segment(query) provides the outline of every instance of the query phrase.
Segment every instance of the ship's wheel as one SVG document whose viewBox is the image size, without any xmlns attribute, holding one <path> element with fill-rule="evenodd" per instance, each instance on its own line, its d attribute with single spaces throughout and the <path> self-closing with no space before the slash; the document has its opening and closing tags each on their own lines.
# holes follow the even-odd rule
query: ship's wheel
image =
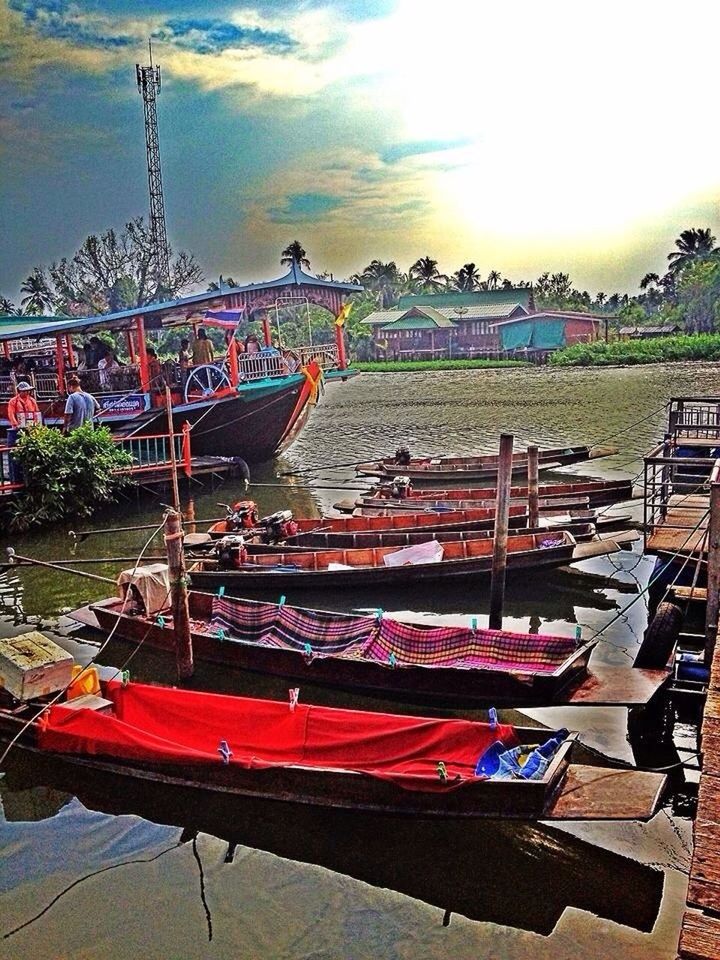
<svg viewBox="0 0 720 960">
<path fill-rule="evenodd" d="M 204 364 L 192 368 L 187 379 L 184 392 L 185 402 L 191 402 L 199 395 L 206 399 L 212 396 L 220 390 L 231 386 L 229 376 L 223 367 L 213 364 Z"/>
</svg>

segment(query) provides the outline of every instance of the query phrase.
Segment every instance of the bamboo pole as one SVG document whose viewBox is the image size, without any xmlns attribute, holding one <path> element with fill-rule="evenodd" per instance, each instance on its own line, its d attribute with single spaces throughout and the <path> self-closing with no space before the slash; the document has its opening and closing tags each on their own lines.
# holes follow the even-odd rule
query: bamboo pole
<svg viewBox="0 0 720 960">
<path fill-rule="evenodd" d="M 529 445 L 527 449 L 528 467 L 528 520 L 530 529 L 539 527 L 538 466 L 539 453 L 537 445 Z"/>
<path fill-rule="evenodd" d="M 166 546 L 170 584 L 177 671 L 180 681 L 193 677 L 194 669 L 187 586 L 187 578 L 185 569 L 181 515 L 176 510 L 168 510 L 165 515 L 165 533 L 164 538 Z"/>
<path fill-rule="evenodd" d="M 116 581 L 110 578 L 74 569 L 54 563 L 38 560 L 34 558 L 27 557 L 16 554 L 13 548 L 7 548 L 8 561 L 10 565 L 32 565 L 62 571 L 60 572 L 70 573 L 93 580 L 116 585 Z"/>
<path fill-rule="evenodd" d="M 180 502 L 178 480 L 177 462 L 175 450 L 173 419 L 172 394 L 169 386 L 166 383 L 165 390 L 166 406 L 168 425 L 169 452 L 170 456 L 173 497 L 173 506 L 177 512 L 180 508 Z"/>
<path fill-rule="evenodd" d="M 507 560 L 507 550 L 509 523 L 509 510 L 512 470 L 513 434 L 501 434 L 500 441 L 498 473 L 496 492 L 496 509 L 492 568 L 489 625 L 490 629 L 502 629 L 502 624 Z"/>
<path fill-rule="evenodd" d="M 707 551 L 708 555 L 707 576 L 707 600 L 705 630 L 705 662 L 709 667 L 712 663 L 718 629 L 718 617 L 720 609 L 720 481 L 717 477 L 717 471 L 714 469 L 710 489 L 710 509 Z"/>
</svg>

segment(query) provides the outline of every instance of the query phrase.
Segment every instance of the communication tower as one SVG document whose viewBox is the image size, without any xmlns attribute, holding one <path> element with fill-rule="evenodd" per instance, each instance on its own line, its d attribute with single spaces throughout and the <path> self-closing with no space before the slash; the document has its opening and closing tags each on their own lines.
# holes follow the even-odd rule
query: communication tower
<svg viewBox="0 0 720 960">
<path fill-rule="evenodd" d="M 157 273 L 158 286 L 169 288 L 170 284 L 169 253 L 166 228 L 157 118 L 157 98 L 161 90 L 161 73 L 159 65 L 154 67 L 152 60 L 152 47 L 149 41 L 150 66 L 142 66 L 136 63 L 136 75 L 138 90 L 143 98 L 149 193 L 150 199 L 150 227 L 156 255 Z"/>
</svg>

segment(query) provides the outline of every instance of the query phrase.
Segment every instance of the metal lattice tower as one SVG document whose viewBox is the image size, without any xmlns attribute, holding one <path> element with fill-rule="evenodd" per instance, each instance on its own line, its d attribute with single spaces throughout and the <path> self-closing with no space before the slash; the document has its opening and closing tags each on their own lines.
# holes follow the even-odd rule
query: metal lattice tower
<svg viewBox="0 0 720 960">
<path fill-rule="evenodd" d="M 169 252 L 166 228 L 157 118 L 157 98 L 161 90 L 161 74 L 159 66 L 153 66 L 151 45 L 149 43 L 150 53 L 150 66 L 136 65 L 136 75 L 138 90 L 143 98 L 150 207 L 150 227 L 156 253 L 158 285 L 169 289 L 170 283 Z"/>
</svg>

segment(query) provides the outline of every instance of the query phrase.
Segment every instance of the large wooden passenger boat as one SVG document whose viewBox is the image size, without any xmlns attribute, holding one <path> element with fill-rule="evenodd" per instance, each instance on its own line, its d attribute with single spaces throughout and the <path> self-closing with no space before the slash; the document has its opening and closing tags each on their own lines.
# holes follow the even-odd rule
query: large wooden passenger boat
<svg viewBox="0 0 720 960">
<path fill-rule="evenodd" d="M 278 297 L 290 297 L 323 306 L 336 318 L 341 315 L 344 297 L 361 289 L 358 285 L 317 279 L 293 264 L 288 274 L 274 281 L 213 291 L 165 303 L 156 303 L 106 315 L 83 318 L 47 317 L 0 319 L 0 343 L 6 368 L 15 359 L 23 364 L 0 375 L 0 432 L 8 428 L 7 404 L 20 380 L 32 383 L 45 424 L 62 425 L 68 375 L 77 373 L 84 389 L 95 396 L 101 408 L 98 421 L 124 437 L 145 437 L 168 433 L 167 386 L 170 390 L 173 430 L 178 435 L 186 422 L 190 428 L 194 455 L 238 456 L 250 462 L 267 460 L 294 440 L 318 398 L 322 378 L 348 378 L 342 326 L 336 323 L 335 342 L 285 350 L 273 345 L 272 316 Z M 168 326 L 185 328 L 188 334 L 202 327 L 222 329 L 227 347 L 213 362 L 183 369 L 172 360 L 159 365 L 148 353 L 147 333 Z M 78 363 L 83 343 L 100 332 L 124 339 L 126 362 L 106 370 Z M 239 348 L 251 322 L 261 324 L 263 342 L 254 353 Z M 273 334 L 282 346 L 282 329 L 278 326 Z"/>
</svg>

